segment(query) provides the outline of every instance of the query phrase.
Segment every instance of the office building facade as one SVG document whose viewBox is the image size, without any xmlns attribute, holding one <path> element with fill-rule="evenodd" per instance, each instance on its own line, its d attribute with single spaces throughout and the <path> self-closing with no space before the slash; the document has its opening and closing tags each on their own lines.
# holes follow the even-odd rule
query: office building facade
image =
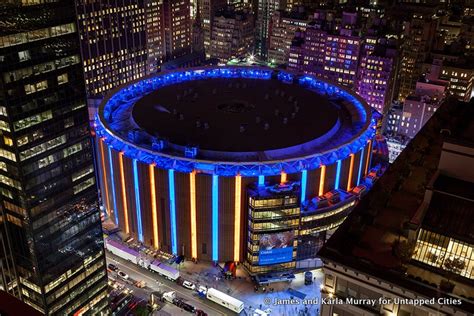
<svg viewBox="0 0 474 316">
<path fill-rule="evenodd" d="M 1 27 L 0 45 L 1 85 L 0 97 L 1 103 L 0 121 L 2 133 L 0 164 L 0 176 L 1 204 L 0 221 L 3 247 L 0 255 L 2 259 L 0 286 L 44 314 L 62 315 L 86 312 L 99 315 L 108 308 L 107 293 L 107 279 L 100 218 L 85 95 L 84 77 L 81 61 L 74 0 L 45 3 L 39 1 L 27 4 L 18 3 L 2 6 L 0 20 L 9 22 Z"/>
</svg>

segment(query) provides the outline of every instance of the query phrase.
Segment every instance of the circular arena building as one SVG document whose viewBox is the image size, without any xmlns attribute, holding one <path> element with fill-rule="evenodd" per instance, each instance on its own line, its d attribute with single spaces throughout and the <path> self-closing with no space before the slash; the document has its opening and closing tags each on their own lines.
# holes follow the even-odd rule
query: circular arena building
<svg viewBox="0 0 474 316">
<path fill-rule="evenodd" d="M 314 257 L 332 230 L 344 220 L 361 191 L 362 183 L 370 168 L 375 125 L 371 108 L 360 98 L 340 86 L 307 76 L 272 69 L 237 67 L 211 68 L 205 67 L 158 74 L 115 89 L 101 104 L 95 122 L 96 141 L 102 200 L 108 214 L 122 230 L 143 243 L 170 253 L 201 260 L 225 262 L 243 262 L 249 272 L 256 275 L 295 268 L 298 261 Z"/>
</svg>

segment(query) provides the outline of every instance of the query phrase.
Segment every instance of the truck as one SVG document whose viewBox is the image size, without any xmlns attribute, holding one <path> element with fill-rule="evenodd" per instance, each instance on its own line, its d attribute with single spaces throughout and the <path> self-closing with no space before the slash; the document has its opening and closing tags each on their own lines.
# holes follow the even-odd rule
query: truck
<svg viewBox="0 0 474 316">
<path fill-rule="evenodd" d="M 172 281 L 178 281 L 176 280 L 180 277 L 179 271 L 165 264 L 164 264 L 157 260 L 155 260 L 150 264 L 149 269 L 152 271 L 156 272 L 161 275 Z"/>
<path fill-rule="evenodd" d="M 238 314 L 244 309 L 244 303 L 241 301 L 235 298 L 217 290 L 213 288 L 209 288 L 206 295 L 207 299 L 216 303 L 233 311 Z"/>
<path fill-rule="evenodd" d="M 128 261 L 132 262 L 135 264 L 139 263 L 138 262 L 139 252 L 135 250 L 131 249 L 117 241 L 108 238 L 106 241 L 105 245 L 106 249 L 115 255 Z"/>
<path fill-rule="evenodd" d="M 176 293 L 173 291 L 169 291 L 171 292 L 167 292 L 163 294 L 163 300 L 165 301 L 173 304 L 176 299 Z"/>
</svg>

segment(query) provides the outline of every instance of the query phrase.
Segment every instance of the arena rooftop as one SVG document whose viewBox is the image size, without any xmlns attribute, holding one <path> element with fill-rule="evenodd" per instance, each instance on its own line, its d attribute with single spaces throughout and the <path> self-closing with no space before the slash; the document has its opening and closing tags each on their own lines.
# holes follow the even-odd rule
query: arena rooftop
<svg viewBox="0 0 474 316">
<path fill-rule="evenodd" d="M 262 174 L 269 175 L 278 174 L 283 170 L 290 172 L 317 168 L 322 164 L 331 164 L 361 149 L 375 133 L 371 109 L 366 103 L 340 86 L 307 76 L 298 76 L 288 72 L 265 68 L 226 67 L 181 70 L 159 74 L 115 89 L 101 104 L 95 126 L 97 132 L 111 147 L 145 163 L 153 163 L 162 168 L 172 168 L 185 172 L 197 169 L 223 175 L 255 175 Z"/>
</svg>

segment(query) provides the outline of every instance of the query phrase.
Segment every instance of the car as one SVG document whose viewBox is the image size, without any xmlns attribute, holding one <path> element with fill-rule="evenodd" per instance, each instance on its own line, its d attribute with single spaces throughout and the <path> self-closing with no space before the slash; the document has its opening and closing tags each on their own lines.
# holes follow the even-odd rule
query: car
<svg viewBox="0 0 474 316">
<path fill-rule="evenodd" d="M 111 263 L 109 263 L 108 266 L 109 269 L 113 271 L 118 271 L 118 267 L 115 265 Z"/>
<path fill-rule="evenodd" d="M 184 281 L 182 285 L 184 287 L 191 290 L 195 290 L 196 286 L 196 285 L 189 281 Z"/>
<path fill-rule="evenodd" d="M 200 310 L 196 310 L 195 313 L 197 316 L 207 316 L 207 313 L 203 312 L 205 311 Z"/>
<path fill-rule="evenodd" d="M 118 271 L 118 275 L 121 279 L 126 280 L 130 279 L 129 278 L 128 274 L 126 274 L 126 273 L 122 271 Z"/>
<path fill-rule="evenodd" d="M 205 286 L 201 285 L 197 288 L 197 290 L 198 292 L 204 294 L 202 295 L 207 295 L 207 288 Z"/>
</svg>

